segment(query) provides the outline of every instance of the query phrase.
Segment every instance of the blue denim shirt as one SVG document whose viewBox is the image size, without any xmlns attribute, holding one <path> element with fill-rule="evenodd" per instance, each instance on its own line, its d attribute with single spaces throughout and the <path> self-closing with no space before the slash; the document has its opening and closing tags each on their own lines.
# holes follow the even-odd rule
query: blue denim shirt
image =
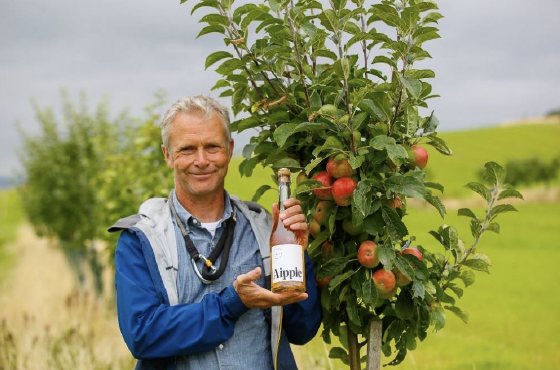
<svg viewBox="0 0 560 370">
<path fill-rule="evenodd" d="M 206 369 L 235 370 L 239 369 L 254 370 L 265 370 L 273 368 L 270 346 L 269 326 L 261 309 L 251 309 L 241 316 L 235 325 L 234 333 L 232 337 L 212 350 L 189 356 L 177 358 L 177 370 L 196 369 Z M 193 303 L 200 302 L 205 295 L 211 293 L 218 293 L 227 287 L 232 285 L 237 276 L 249 272 L 259 265 L 264 272 L 262 259 L 257 242 L 248 221 L 241 212 L 237 212 L 237 221 L 228 263 L 224 273 L 220 278 L 207 285 L 202 283 L 195 273 L 179 227 L 174 223 L 178 246 L 178 270 L 177 283 L 179 298 L 179 303 Z M 223 223 L 233 215 L 233 209 L 228 195 L 225 191 L 225 209 L 219 225 L 213 238 L 208 230 L 202 228 L 200 220 L 191 215 L 178 201 L 175 191 L 173 191 L 173 199 L 179 218 L 187 227 L 189 236 L 200 253 L 208 257 L 224 231 Z M 255 282 L 264 287 L 264 277 L 262 276 Z M 222 262 L 220 256 L 217 261 L 212 261 L 218 268 Z M 198 269 L 202 271 L 202 261 L 198 261 Z"/>
</svg>

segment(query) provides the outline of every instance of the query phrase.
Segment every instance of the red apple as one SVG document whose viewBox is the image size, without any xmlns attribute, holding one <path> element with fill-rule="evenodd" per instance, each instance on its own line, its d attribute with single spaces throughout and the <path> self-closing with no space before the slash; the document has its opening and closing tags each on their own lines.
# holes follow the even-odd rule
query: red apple
<svg viewBox="0 0 560 370">
<path fill-rule="evenodd" d="M 359 261 L 361 265 L 367 268 L 372 268 L 376 267 L 380 263 L 379 259 L 377 255 L 377 245 L 372 241 L 367 240 L 362 242 L 358 250 L 358 254 L 357 256 Z"/>
<path fill-rule="evenodd" d="M 399 252 L 402 254 L 400 255 L 410 254 L 415 256 L 421 261 L 423 260 L 422 253 L 417 249 L 413 247 L 409 247 Z"/>
<path fill-rule="evenodd" d="M 346 206 L 350 204 L 352 199 L 353 193 L 357 185 L 357 181 L 350 177 L 343 177 L 338 179 L 333 183 L 332 188 L 332 194 L 334 198 L 335 203 L 340 206 Z"/>
<path fill-rule="evenodd" d="M 397 287 L 395 286 L 393 289 L 388 292 L 384 293 L 379 292 L 379 298 L 384 299 L 389 299 L 395 296 L 397 291 Z"/>
<path fill-rule="evenodd" d="M 396 279 L 394 274 L 390 271 L 384 269 L 380 269 L 373 273 L 372 278 L 375 284 L 380 295 L 382 294 L 386 294 L 390 292 L 396 287 Z"/>
<path fill-rule="evenodd" d="M 314 215 L 314 219 L 321 225 L 325 225 L 326 223 L 331 210 L 334 205 L 332 202 L 328 201 L 323 201 L 319 202 L 316 208 Z"/>
<path fill-rule="evenodd" d="M 427 166 L 428 158 L 428 152 L 422 147 L 418 145 L 413 145 L 411 148 L 413 152 L 414 156 L 415 157 L 410 159 L 412 159 L 411 163 L 413 166 L 417 166 L 423 169 Z"/>
<path fill-rule="evenodd" d="M 322 256 L 326 259 L 331 259 L 333 256 L 334 258 L 334 251 L 333 247 L 334 247 L 333 243 L 330 241 L 326 241 L 322 243 L 321 250 Z"/>
<path fill-rule="evenodd" d="M 391 271 L 394 273 L 396 280 L 396 286 L 401 287 L 405 286 L 411 283 L 412 281 L 403 273 L 397 268 L 396 267 Z"/>
<path fill-rule="evenodd" d="M 321 226 L 316 220 L 312 220 L 309 226 L 309 231 L 313 238 L 316 238 L 318 234 L 319 234 L 321 230 Z"/>
<path fill-rule="evenodd" d="M 317 276 L 315 277 L 317 286 L 321 289 L 326 287 L 330 282 L 332 278 L 327 276 L 320 280 L 319 280 Z"/>
<path fill-rule="evenodd" d="M 398 208 L 402 209 L 402 202 L 400 198 L 394 198 L 391 200 L 390 207 L 394 209 Z"/>
<path fill-rule="evenodd" d="M 364 231 L 363 223 L 360 227 L 355 226 L 352 221 L 352 217 L 347 217 L 349 218 L 344 219 L 342 223 L 342 227 L 344 231 L 351 235 L 356 236 L 362 234 Z"/>
<path fill-rule="evenodd" d="M 321 172 L 315 175 L 314 175 L 313 179 L 322 183 L 322 187 L 328 189 L 315 189 L 313 190 L 315 194 L 319 199 L 324 200 L 333 200 L 333 195 L 331 191 L 332 181 L 332 177 L 326 172 Z"/>
<path fill-rule="evenodd" d="M 333 177 L 337 178 L 348 177 L 353 174 L 353 170 L 347 159 L 334 160 L 336 158 L 330 158 L 327 164 L 326 168 L 328 173 Z"/>
</svg>

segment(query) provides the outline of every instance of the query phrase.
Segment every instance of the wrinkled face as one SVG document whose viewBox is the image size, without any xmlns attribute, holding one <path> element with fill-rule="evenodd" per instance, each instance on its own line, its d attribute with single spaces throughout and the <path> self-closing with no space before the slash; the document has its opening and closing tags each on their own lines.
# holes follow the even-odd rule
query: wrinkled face
<svg viewBox="0 0 560 370">
<path fill-rule="evenodd" d="M 228 150 L 226 132 L 222 122 L 218 115 L 214 114 L 210 118 L 203 120 L 202 115 L 192 114 L 179 114 L 171 123 L 169 127 L 169 147 L 161 146 L 168 166 L 174 170 L 176 190 L 179 196 L 195 197 L 206 196 L 223 196 L 224 182 L 233 150 L 233 140 L 231 140 Z"/>
</svg>

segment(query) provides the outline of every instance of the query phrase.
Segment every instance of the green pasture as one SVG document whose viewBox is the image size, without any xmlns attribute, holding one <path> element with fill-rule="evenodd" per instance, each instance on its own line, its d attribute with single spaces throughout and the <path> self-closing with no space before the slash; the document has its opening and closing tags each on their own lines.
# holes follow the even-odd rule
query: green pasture
<svg viewBox="0 0 560 370">
<path fill-rule="evenodd" d="M 16 257 L 6 249 L 4 245 L 16 239 L 17 228 L 22 218 L 22 210 L 19 195 L 15 189 L 0 191 L 0 281 L 2 280 L 8 268 Z"/>
<path fill-rule="evenodd" d="M 429 160 L 426 168 L 427 180 L 440 183 L 445 186 L 444 198 L 470 197 L 472 192 L 463 186 L 467 183 L 480 180 L 477 176 L 478 171 L 489 161 L 494 161 L 505 167 L 508 160 L 524 160 L 535 158 L 548 162 L 560 156 L 560 148 L 557 143 L 560 138 L 560 125 L 546 124 L 532 124 L 526 125 L 495 127 L 466 131 L 444 133 L 440 135 L 449 145 L 453 151 L 453 156 L 444 156 L 429 145 L 425 145 L 429 153 Z M 554 185 L 560 185 L 560 179 L 556 179 Z"/>
<path fill-rule="evenodd" d="M 560 305 L 557 283 L 560 279 L 558 239 L 560 239 L 560 203 L 516 205 L 520 213 L 504 214 L 497 219 L 502 228 L 502 234 L 485 233 L 476 252 L 488 254 L 493 263 L 489 275 L 477 271 L 475 284 L 464 290 L 464 295 L 456 304 L 470 314 L 470 321 L 467 325 L 448 311 L 446 327 L 436 333 L 430 333 L 427 339 L 419 344 L 415 351 L 410 352 L 404 363 L 395 368 L 403 370 L 545 370 L 560 369 L 560 322 L 557 318 L 557 309 Z M 468 219 L 456 216 L 456 211 L 450 212 L 444 223 L 435 211 L 412 209 L 404 219 L 412 235 L 416 235 L 418 243 L 431 251 L 443 252 L 443 248 L 427 232 L 438 228 L 443 223 L 455 226 L 459 231 L 460 236 L 469 247 L 473 241 L 468 228 Z M 299 349 L 300 368 L 329 369 L 325 346 L 320 337 L 316 337 L 312 342 Z M 347 369 L 339 360 L 332 360 L 332 369 Z M 390 359 L 384 358 L 382 362 L 387 363 Z M 474 210 L 480 214 L 482 209 Z"/>
</svg>

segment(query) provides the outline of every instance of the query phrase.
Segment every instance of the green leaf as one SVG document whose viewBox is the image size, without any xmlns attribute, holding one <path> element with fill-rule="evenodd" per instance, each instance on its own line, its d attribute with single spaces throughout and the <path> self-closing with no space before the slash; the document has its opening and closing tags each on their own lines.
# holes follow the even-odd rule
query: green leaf
<svg viewBox="0 0 560 370">
<path fill-rule="evenodd" d="M 498 200 L 500 200 L 508 198 L 513 198 L 524 199 L 522 194 L 516 190 L 512 189 L 506 189 L 501 192 L 498 197 Z"/>
<path fill-rule="evenodd" d="M 436 116 L 432 113 L 429 117 L 428 116 L 422 126 L 423 130 L 422 136 L 426 136 L 434 133 L 439 125 L 439 121 Z"/>
<path fill-rule="evenodd" d="M 361 103 L 358 105 L 361 110 L 368 113 L 374 117 L 381 121 L 385 121 L 387 120 L 387 116 L 386 114 L 373 100 L 369 99 L 362 99 Z"/>
<path fill-rule="evenodd" d="M 391 59 L 387 57 L 382 55 L 377 55 L 379 56 L 375 56 L 372 62 L 372 64 L 379 63 L 383 63 L 387 64 L 392 67 L 397 68 L 397 66 L 396 62 Z"/>
<path fill-rule="evenodd" d="M 413 137 L 417 130 L 418 130 L 420 118 L 417 111 L 413 106 L 408 105 L 405 107 L 404 118 L 405 134 L 409 137 Z"/>
<path fill-rule="evenodd" d="M 434 195 L 433 195 L 431 191 L 426 189 L 424 195 L 424 199 L 437 210 L 443 219 L 446 213 L 446 210 L 444 205 L 438 196 Z"/>
<path fill-rule="evenodd" d="M 262 123 L 259 117 L 255 115 L 253 115 L 249 117 L 235 122 L 237 125 L 237 130 L 239 133 L 247 129 L 257 127 L 261 125 Z"/>
<path fill-rule="evenodd" d="M 343 282 L 349 278 L 357 272 L 354 270 L 349 270 L 342 274 L 340 274 L 334 277 L 329 284 L 329 290 L 331 290 L 331 292 Z"/>
<path fill-rule="evenodd" d="M 365 159 L 365 156 L 361 155 L 355 157 L 351 152 L 349 160 L 349 164 L 351 165 L 352 169 L 356 169 L 360 167 L 363 163 Z"/>
<path fill-rule="evenodd" d="M 258 144 L 256 143 L 250 143 L 244 146 L 242 153 L 243 158 L 248 159 L 250 159 L 252 155 L 253 151 Z"/>
<path fill-rule="evenodd" d="M 212 33 L 216 33 L 225 34 L 225 29 L 223 26 L 215 25 L 211 25 L 205 27 L 200 31 L 196 37 L 197 38 L 206 34 Z"/>
<path fill-rule="evenodd" d="M 492 222 L 486 227 L 486 231 L 490 231 L 494 232 L 498 234 L 500 233 L 500 227 L 498 223 Z"/>
<path fill-rule="evenodd" d="M 334 359 L 338 359 L 342 360 L 343 363 L 348 364 L 349 362 L 349 356 L 345 349 L 344 349 L 340 347 L 334 347 L 330 349 L 330 351 L 328 357 Z"/>
<path fill-rule="evenodd" d="M 229 26 L 229 19 L 225 16 L 217 14 L 207 14 L 200 19 L 199 23 L 204 22 L 208 23 L 211 25 L 221 25 L 227 27 Z"/>
<path fill-rule="evenodd" d="M 227 75 L 237 69 L 242 69 L 245 67 L 245 63 L 238 59 L 228 59 L 219 66 L 216 70 L 216 72 L 222 75 Z"/>
<path fill-rule="evenodd" d="M 422 84 L 420 80 L 408 78 L 409 77 L 403 77 L 399 74 L 397 74 L 398 77 L 401 83 L 406 89 L 409 93 L 410 95 L 416 99 L 418 98 L 422 90 Z"/>
<path fill-rule="evenodd" d="M 424 199 L 426 191 L 422 182 L 416 178 L 411 176 L 404 176 L 399 173 L 394 173 L 394 175 L 387 179 L 384 184 L 385 184 L 386 189 L 406 196 L 420 199 Z"/>
<path fill-rule="evenodd" d="M 321 252 L 321 248 L 320 247 L 324 241 L 325 241 L 330 237 L 331 233 L 327 230 L 323 230 L 323 231 L 319 233 L 319 234 L 308 247 L 307 249 L 309 254 L 312 258 L 319 254 Z M 333 276 L 327 274 L 325 275 L 320 276 L 321 279 L 325 277 L 326 276 Z"/>
<path fill-rule="evenodd" d="M 414 280 L 413 283 L 412 288 L 413 294 L 413 298 L 421 298 L 425 296 L 425 288 L 423 282 L 420 280 Z"/>
<path fill-rule="evenodd" d="M 231 53 L 224 51 L 218 51 L 211 54 L 206 58 L 205 65 L 205 69 L 212 65 L 218 61 L 225 58 L 231 58 L 233 57 Z"/>
<path fill-rule="evenodd" d="M 430 188 L 436 189 L 440 191 L 442 194 L 444 191 L 444 186 L 438 183 L 432 182 L 424 182 L 424 186 Z"/>
<path fill-rule="evenodd" d="M 492 198 L 491 191 L 482 184 L 477 182 L 471 182 L 464 186 L 472 190 L 482 196 L 486 201 L 489 204 Z"/>
<path fill-rule="evenodd" d="M 300 169 L 301 167 L 299 161 L 293 158 L 285 157 L 287 158 L 282 158 L 277 160 L 272 163 L 272 167 L 273 169 L 284 168 Z"/>
<path fill-rule="evenodd" d="M 318 276 L 320 280 L 326 276 L 334 276 L 341 272 L 346 266 L 348 262 L 347 258 L 339 257 L 338 258 L 334 258 L 324 263 L 318 270 Z"/>
<path fill-rule="evenodd" d="M 393 209 L 387 206 L 382 206 L 382 212 L 383 218 L 387 226 L 390 235 L 393 240 L 399 240 L 403 238 L 408 235 L 408 231 L 405 225 L 400 218 L 397 212 Z"/>
<path fill-rule="evenodd" d="M 393 247 L 390 243 L 382 243 L 378 245 L 377 252 L 379 258 L 385 269 L 389 270 L 392 269 L 393 263 L 396 257 L 396 253 L 394 248 Z"/>
<path fill-rule="evenodd" d="M 323 157 L 318 157 L 314 159 L 305 167 L 305 171 L 308 176 L 312 170 L 326 158 Z"/>
<path fill-rule="evenodd" d="M 369 273 L 366 279 L 362 284 L 362 288 L 363 300 L 366 305 L 371 305 L 371 306 L 375 305 L 378 299 L 378 292 L 376 287 L 373 281 L 369 276 Z"/>
<path fill-rule="evenodd" d="M 414 303 L 412 298 L 408 290 L 402 290 L 401 294 L 399 294 L 397 301 L 395 305 L 395 309 L 397 316 L 401 319 L 405 320 L 411 318 L 414 312 Z"/>
<path fill-rule="evenodd" d="M 425 16 L 422 21 L 424 24 L 433 23 L 437 23 L 439 19 L 443 18 L 443 17 L 440 13 L 434 12 L 432 12 Z"/>
<path fill-rule="evenodd" d="M 393 146 L 397 144 L 394 138 L 384 135 L 376 135 L 370 142 L 370 147 L 371 145 L 374 149 L 381 150 L 385 149 L 389 146 Z"/>
<path fill-rule="evenodd" d="M 395 257 L 394 263 L 397 269 L 411 280 L 415 279 L 414 278 L 414 266 L 411 261 L 410 261 L 400 254 Z"/>
<path fill-rule="evenodd" d="M 460 276 L 459 277 L 463 282 L 465 286 L 466 287 L 467 287 L 473 284 L 475 280 L 475 275 L 473 271 L 469 270 L 465 270 L 463 271 L 462 271 Z"/>
<path fill-rule="evenodd" d="M 336 118 L 338 115 L 338 107 L 332 104 L 326 104 L 321 107 L 317 112 L 320 115 L 328 116 L 329 117 Z"/>
<path fill-rule="evenodd" d="M 451 149 L 446 142 L 442 139 L 436 136 L 430 136 L 428 141 L 427 144 L 432 146 L 439 152 L 445 155 L 452 155 L 453 153 Z"/>
<path fill-rule="evenodd" d="M 488 181 L 495 186 L 500 187 L 504 182 L 505 176 L 505 172 L 503 168 L 498 164 L 494 162 L 487 162 L 485 165 L 485 171 L 482 175 L 484 179 Z"/>
<path fill-rule="evenodd" d="M 355 324 L 360 328 L 362 324 L 358 310 L 357 302 L 357 298 L 353 290 L 351 290 L 348 296 L 347 303 L 347 310 L 346 310 L 351 323 Z"/>
<path fill-rule="evenodd" d="M 215 0 L 209 0 L 207 1 L 202 1 L 195 5 L 191 11 L 191 15 L 193 15 L 196 10 L 202 7 L 211 7 L 217 9 L 218 9 L 218 2 Z M 181 0 L 181 3 L 183 3 L 187 1 L 188 0 Z"/>
<path fill-rule="evenodd" d="M 439 307 L 438 308 L 432 311 L 431 312 L 431 323 L 434 324 L 435 328 L 436 331 L 441 330 L 445 325 L 445 313 L 443 309 L 444 308 Z"/>
<path fill-rule="evenodd" d="M 382 214 L 381 212 L 376 212 L 371 215 L 365 218 L 363 222 L 364 228 L 364 229 L 368 234 L 372 235 L 376 235 L 383 232 L 384 230 L 384 223 L 383 219 Z"/>
<path fill-rule="evenodd" d="M 299 125 L 298 123 L 284 123 L 279 126 L 274 132 L 273 137 L 279 148 L 282 148 L 285 143 L 289 137 L 293 134 L 295 130 Z"/>
<path fill-rule="evenodd" d="M 404 9 L 401 14 L 401 27 L 400 27 L 404 34 L 409 34 L 416 26 L 419 20 L 419 10 L 417 6 L 411 6 Z"/>
<path fill-rule="evenodd" d="M 257 189 L 252 199 L 252 202 L 257 202 L 266 191 L 272 189 L 272 187 L 268 185 L 263 185 Z"/>
<path fill-rule="evenodd" d="M 469 315 L 466 311 L 463 311 L 459 308 L 455 306 L 445 306 L 445 310 L 446 309 L 452 312 L 464 322 L 468 325 Z"/>
<path fill-rule="evenodd" d="M 474 212 L 468 208 L 462 208 L 458 210 L 458 215 L 460 216 L 464 216 L 472 218 L 476 220 L 479 218 L 474 213 Z"/>
<path fill-rule="evenodd" d="M 380 20 L 392 27 L 399 27 L 401 22 L 400 17 L 396 9 L 391 6 L 383 4 L 376 4 L 371 7 L 371 13 L 373 14 L 368 20 L 368 24 L 375 21 Z"/>
<path fill-rule="evenodd" d="M 509 212 L 518 212 L 518 211 L 513 205 L 507 204 L 501 204 L 496 206 L 491 210 L 490 215 L 491 220 L 499 214 Z"/>
<path fill-rule="evenodd" d="M 239 168 L 239 169 L 241 176 L 251 177 L 252 175 L 253 170 L 255 167 L 259 162 L 259 157 L 252 157 L 254 158 L 246 159 L 240 163 Z"/>
<path fill-rule="evenodd" d="M 366 181 L 359 181 L 353 195 L 354 203 L 358 211 L 361 213 L 362 219 L 370 215 L 372 211 L 372 204 L 371 197 L 368 197 L 368 193 L 370 192 L 371 188 L 370 184 Z"/>
<path fill-rule="evenodd" d="M 485 272 L 489 274 L 489 270 L 488 269 L 489 265 L 490 265 L 486 259 L 475 258 L 475 256 L 473 256 L 462 263 L 464 265 L 474 270 L 481 271 Z"/>
</svg>

